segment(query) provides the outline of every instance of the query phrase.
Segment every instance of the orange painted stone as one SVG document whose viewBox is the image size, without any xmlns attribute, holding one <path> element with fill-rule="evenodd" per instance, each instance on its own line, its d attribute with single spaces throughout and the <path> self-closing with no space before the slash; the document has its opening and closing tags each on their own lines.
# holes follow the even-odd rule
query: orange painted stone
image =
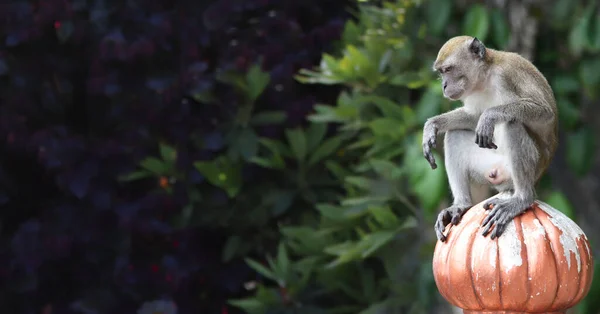
<svg viewBox="0 0 600 314">
<path fill-rule="evenodd" d="M 467 211 L 458 225 L 446 227 L 447 240 L 436 244 L 433 259 L 433 271 L 436 284 L 443 297 L 450 303 L 463 309 L 464 313 L 514 314 L 519 313 L 564 313 L 579 302 L 589 291 L 593 276 L 593 259 L 590 245 L 587 238 L 578 225 L 562 213 L 543 202 L 537 200 L 532 207 L 516 218 L 509 224 L 501 237 L 492 241 L 489 235 L 483 238 L 481 224 L 488 212 L 483 207 L 484 201 Z"/>
</svg>

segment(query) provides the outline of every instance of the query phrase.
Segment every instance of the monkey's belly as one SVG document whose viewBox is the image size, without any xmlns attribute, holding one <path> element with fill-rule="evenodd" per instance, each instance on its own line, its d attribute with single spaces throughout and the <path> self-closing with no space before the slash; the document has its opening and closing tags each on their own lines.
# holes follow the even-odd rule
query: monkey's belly
<svg viewBox="0 0 600 314">
<path fill-rule="evenodd" d="M 497 164 L 488 171 L 487 174 L 486 179 L 493 185 L 499 185 L 507 183 L 511 178 L 510 173 L 507 168 L 503 165 L 501 164 Z"/>
<path fill-rule="evenodd" d="M 475 142 L 475 132 L 467 130 L 453 130 L 446 133 L 445 142 L 445 159 L 447 172 L 449 177 L 460 177 L 461 172 L 468 175 L 468 179 L 481 185 L 487 185 L 499 190 L 512 189 L 512 181 L 511 170 L 508 157 L 505 152 L 506 148 L 506 143 L 503 136 L 499 135 L 498 149 L 494 149 L 480 148 Z M 502 126 L 499 131 L 503 132 Z"/>
<path fill-rule="evenodd" d="M 511 173 L 510 168 L 504 155 L 497 153 L 490 149 L 485 149 L 477 147 L 477 157 L 473 158 L 471 165 L 473 179 L 477 182 L 483 184 L 487 184 L 501 188 L 505 187 L 509 188 L 512 183 Z"/>
<path fill-rule="evenodd" d="M 483 159 L 479 168 L 480 174 L 487 183 L 501 190 L 511 188 L 512 184 L 511 171 L 507 154 L 508 152 L 506 131 L 507 123 L 500 123 L 495 126 L 493 142 L 498 148 L 496 149 L 478 148 Z"/>
</svg>

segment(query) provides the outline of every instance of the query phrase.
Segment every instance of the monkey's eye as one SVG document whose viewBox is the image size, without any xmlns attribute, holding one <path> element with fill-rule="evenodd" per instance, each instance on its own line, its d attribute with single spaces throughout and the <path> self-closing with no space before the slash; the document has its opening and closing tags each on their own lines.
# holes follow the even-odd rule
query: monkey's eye
<svg viewBox="0 0 600 314">
<path fill-rule="evenodd" d="M 453 66 L 448 66 L 446 67 L 441 69 L 441 73 L 449 73 L 452 69 L 453 71 Z"/>
</svg>

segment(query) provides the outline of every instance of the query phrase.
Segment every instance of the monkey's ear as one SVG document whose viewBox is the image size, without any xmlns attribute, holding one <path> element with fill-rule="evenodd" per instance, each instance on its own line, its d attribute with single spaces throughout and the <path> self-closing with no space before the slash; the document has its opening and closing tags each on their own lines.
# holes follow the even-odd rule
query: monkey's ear
<svg viewBox="0 0 600 314">
<path fill-rule="evenodd" d="M 484 45 L 478 38 L 475 37 L 469 45 L 469 51 L 479 58 L 482 59 L 484 58 L 486 53 L 486 49 Z"/>
</svg>

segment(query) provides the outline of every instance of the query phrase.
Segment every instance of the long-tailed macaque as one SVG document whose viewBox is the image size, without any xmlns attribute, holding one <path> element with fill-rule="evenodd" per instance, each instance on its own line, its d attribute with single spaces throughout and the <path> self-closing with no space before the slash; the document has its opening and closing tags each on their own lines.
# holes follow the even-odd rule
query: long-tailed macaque
<svg viewBox="0 0 600 314">
<path fill-rule="evenodd" d="M 436 235 L 440 241 L 445 241 L 444 229 L 449 223 L 458 224 L 466 210 L 474 205 L 471 197 L 470 186 L 490 186 L 501 192 L 511 193 L 509 198 L 491 198 L 483 205 L 487 209 L 494 206 L 482 223 L 484 237 L 490 233 L 492 239 L 500 236 L 512 219 L 526 210 L 536 199 L 535 185 L 549 165 L 557 146 L 558 129 L 556 103 L 551 87 L 540 71 L 530 62 L 518 54 L 486 48 L 479 39 L 468 36 L 460 36 L 449 39 L 441 48 L 432 68 L 440 74 L 444 97 L 462 101 L 462 107 L 431 118 L 426 121 L 423 132 L 423 154 L 434 170 L 437 166 L 431 150 L 436 147 L 436 136 L 440 133 L 445 133 L 445 164 L 454 203 L 439 213 L 435 227 Z"/>
</svg>

